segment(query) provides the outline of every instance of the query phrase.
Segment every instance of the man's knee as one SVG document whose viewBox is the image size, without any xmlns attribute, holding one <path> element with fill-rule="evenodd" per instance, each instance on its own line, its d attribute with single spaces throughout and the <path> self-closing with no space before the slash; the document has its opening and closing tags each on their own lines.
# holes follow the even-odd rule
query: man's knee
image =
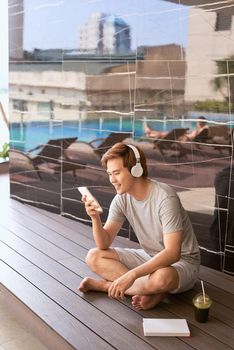
<svg viewBox="0 0 234 350">
<path fill-rule="evenodd" d="M 86 262 L 87 264 L 93 272 L 97 272 L 97 273 L 104 268 L 105 264 L 107 259 L 115 260 L 119 260 L 118 255 L 115 251 L 115 250 L 110 248 L 105 250 L 104 250 L 97 248 L 92 248 L 88 253 L 86 257 Z"/>
<path fill-rule="evenodd" d="M 177 273 L 175 269 L 169 268 L 164 268 L 166 269 L 161 269 L 156 272 L 156 273 L 149 276 L 148 283 L 148 287 L 151 292 L 155 291 L 160 292 L 167 291 L 171 289 L 175 289 L 176 288 L 179 281 L 179 278 Z"/>
<path fill-rule="evenodd" d="M 153 276 L 155 277 L 149 276 L 149 277 L 147 285 L 147 290 L 148 288 L 149 292 L 160 292 L 165 290 L 166 285 L 166 281 L 164 277 L 159 274 L 157 275 Z"/>
<path fill-rule="evenodd" d="M 101 250 L 97 248 L 93 248 L 89 250 L 87 255 L 86 258 L 86 264 L 94 271 L 98 264 L 99 259 L 100 261 L 101 255 Z"/>
</svg>

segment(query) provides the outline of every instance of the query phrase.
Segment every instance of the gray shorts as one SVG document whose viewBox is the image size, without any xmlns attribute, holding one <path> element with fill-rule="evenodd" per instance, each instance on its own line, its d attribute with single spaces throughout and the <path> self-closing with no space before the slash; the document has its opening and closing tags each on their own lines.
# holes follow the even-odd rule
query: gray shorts
<svg viewBox="0 0 234 350">
<path fill-rule="evenodd" d="M 177 289 L 169 292 L 173 294 L 180 293 L 188 290 L 193 287 L 198 277 L 199 271 L 200 266 L 196 264 L 192 264 L 184 260 L 180 260 L 170 266 L 175 268 L 179 276 L 179 285 Z M 117 253 L 121 262 L 129 269 L 132 269 L 152 259 L 152 256 L 148 255 L 143 249 L 138 249 L 120 248 L 116 247 L 112 249 L 114 249 Z"/>
</svg>

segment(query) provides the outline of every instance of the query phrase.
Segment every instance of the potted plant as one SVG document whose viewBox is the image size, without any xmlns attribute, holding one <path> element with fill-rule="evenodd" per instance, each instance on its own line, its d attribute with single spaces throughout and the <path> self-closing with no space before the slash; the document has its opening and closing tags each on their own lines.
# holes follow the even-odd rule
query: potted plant
<svg viewBox="0 0 234 350">
<path fill-rule="evenodd" d="M 9 145 L 6 141 L 0 149 L 0 174 L 1 174 L 5 173 L 9 171 Z"/>
<path fill-rule="evenodd" d="M 1 150 L 0 151 L 0 158 L 3 158 L 5 160 L 9 158 L 9 145 L 6 141 L 3 145 Z"/>
<path fill-rule="evenodd" d="M 4 170 L 8 167 L 9 153 L 9 143 L 5 142 L 0 149 L 0 164 L 1 166 L 0 173 L 6 171 Z M 7 117 L 2 104 L 0 100 L 0 117 L 2 116 L 3 121 L 6 125 L 9 131 L 9 125 Z"/>
</svg>

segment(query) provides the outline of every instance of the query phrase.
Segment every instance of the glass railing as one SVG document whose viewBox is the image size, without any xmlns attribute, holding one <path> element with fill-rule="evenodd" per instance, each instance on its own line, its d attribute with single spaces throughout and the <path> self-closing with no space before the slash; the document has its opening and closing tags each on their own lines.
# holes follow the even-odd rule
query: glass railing
<svg viewBox="0 0 234 350">
<path fill-rule="evenodd" d="M 0 74 L 1 78 L 0 83 L 0 163 L 4 162 L 7 158 L 8 154 L 9 132 L 8 123 L 8 0 L 2 0 L 0 3 L 0 21 L 1 25 L 0 38 Z"/>
</svg>

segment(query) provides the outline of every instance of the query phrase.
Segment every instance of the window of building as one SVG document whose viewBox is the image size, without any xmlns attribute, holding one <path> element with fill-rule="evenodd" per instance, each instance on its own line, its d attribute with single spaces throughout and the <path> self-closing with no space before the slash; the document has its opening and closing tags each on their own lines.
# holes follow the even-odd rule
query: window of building
<svg viewBox="0 0 234 350">
<path fill-rule="evenodd" d="M 232 19 L 232 15 L 228 13 L 223 13 L 219 12 L 221 13 L 217 13 L 216 20 L 215 31 L 227 31 L 231 29 Z"/>
<path fill-rule="evenodd" d="M 38 114 L 42 115 L 47 116 L 53 119 L 53 113 L 54 105 L 53 101 L 48 101 L 50 102 L 38 102 L 37 105 L 37 110 Z"/>
<path fill-rule="evenodd" d="M 26 111 L 28 110 L 27 101 L 23 100 L 14 99 L 13 98 L 12 103 L 13 110 L 20 111 Z"/>
</svg>

